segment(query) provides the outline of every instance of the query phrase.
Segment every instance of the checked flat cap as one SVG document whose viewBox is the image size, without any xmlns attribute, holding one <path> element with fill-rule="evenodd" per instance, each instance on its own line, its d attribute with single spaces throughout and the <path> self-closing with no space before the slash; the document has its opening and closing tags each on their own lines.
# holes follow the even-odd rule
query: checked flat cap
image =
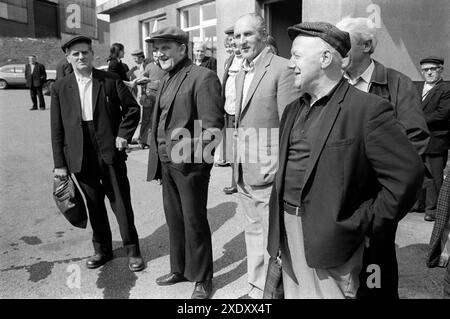
<svg viewBox="0 0 450 319">
<path fill-rule="evenodd" d="M 346 56 L 351 47 L 351 43 L 349 33 L 339 29 L 335 26 L 329 23 L 325 22 L 303 22 L 292 26 L 288 28 L 288 35 L 292 41 L 300 34 L 307 36 L 315 37 L 319 37 L 328 43 L 340 53 L 342 57 Z"/>
<path fill-rule="evenodd" d="M 153 42 L 156 40 L 163 40 L 174 41 L 183 44 L 187 44 L 189 41 L 189 37 L 187 33 L 185 32 L 180 28 L 172 26 L 171 26 L 160 29 L 150 35 L 150 38 L 145 41 L 149 42 Z"/>
<path fill-rule="evenodd" d="M 421 65 L 425 63 L 430 63 L 442 65 L 444 64 L 444 58 L 435 56 L 429 56 L 419 61 Z"/>
<path fill-rule="evenodd" d="M 91 44 L 92 42 L 91 38 L 85 36 L 79 35 L 80 36 L 75 36 L 69 39 L 63 43 L 61 47 L 63 51 L 64 52 L 73 45 L 80 42 L 85 43 Z"/>
</svg>

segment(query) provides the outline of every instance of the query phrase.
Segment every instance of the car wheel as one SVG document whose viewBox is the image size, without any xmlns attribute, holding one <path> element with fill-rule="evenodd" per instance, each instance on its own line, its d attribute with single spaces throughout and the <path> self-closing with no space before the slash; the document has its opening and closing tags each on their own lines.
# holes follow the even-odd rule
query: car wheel
<svg viewBox="0 0 450 319">
<path fill-rule="evenodd" d="M 8 83 L 4 80 L 0 79 L 0 89 L 6 89 L 8 87 Z"/>
<path fill-rule="evenodd" d="M 54 81 L 50 80 L 46 82 L 43 88 L 43 94 L 46 95 L 51 95 L 51 90 L 54 83 Z"/>
</svg>

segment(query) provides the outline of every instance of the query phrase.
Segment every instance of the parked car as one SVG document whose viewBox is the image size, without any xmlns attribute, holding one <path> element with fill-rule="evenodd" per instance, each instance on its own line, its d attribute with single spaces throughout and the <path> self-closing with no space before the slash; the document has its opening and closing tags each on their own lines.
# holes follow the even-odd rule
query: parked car
<svg viewBox="0 0 450 319">
<path fill-rule="evenodd" d="M 26 85 L 25 74 L 25 64 L 11 64 L 0 67 L 0 89 L 5 89 L 9 87 L 23 87 Z M 49 95 L 51 87 L 56 79 L 56 70 L 46 70 L 47 76 L 47 82 L 44 84 L 43 91 L 44 94 Z"/>
</svg>

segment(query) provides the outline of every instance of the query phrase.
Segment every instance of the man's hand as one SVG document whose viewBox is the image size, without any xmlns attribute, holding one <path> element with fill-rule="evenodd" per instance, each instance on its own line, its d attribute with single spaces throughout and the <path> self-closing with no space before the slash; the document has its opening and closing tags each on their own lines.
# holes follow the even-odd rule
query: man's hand
<svg viewBox="0 0 450 319">
<path fill-rule="evenodd" d="M 128 146 L 127 140 L 123 138 L 119 137 L 117 137 L 116 140 L 116 148 L 120 151 L 121 151 L 127 148 Z"/>
<path fill-rule="evenodd" d="M 54 178 L 56 178 L 62 180 L 66 180 L 68 175 L 68 173 L 67 168 L 63 167 L 64 168 L 55 168 L 53 172 L 54 174 Z"/>
<path fill-rule="evenodd" d="M 146 84 L 150 81 L 150 79 L 146 77 L 142 77 L 136 80 L 137 84 L 141 85 Z"/>
</svg>

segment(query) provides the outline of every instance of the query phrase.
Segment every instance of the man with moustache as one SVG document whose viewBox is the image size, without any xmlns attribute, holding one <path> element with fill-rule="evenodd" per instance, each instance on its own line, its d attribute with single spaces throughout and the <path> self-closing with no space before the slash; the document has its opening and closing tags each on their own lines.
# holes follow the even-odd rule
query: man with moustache
<svg viewBox="0 0 450 319">
<path fill-rule="evenodd" d="M 92 241 L 94 246 L 95 254 L 86 261 L 88 269 L 98 268 L 113 258 L 112 237 L 104 200 L 106 194 L 117 220 L 127 256 L 129 270 L 135 272 L 144 269 L 145 265 L 140 252 L 138 236 L 134 223 L 134 215 L 131 203 L 130 188 L 127 173 L 125 150 L 139 122 L 140 114 L 139 106 L 128 89 L 117 75 L 95 69 L 92 65 L 94 58 L 90 37 L 75 36 L 61 46 L 74 71 L 54 83 L 51 102 L 51 134 L 54 164 L 54 178 L 66 179 L 69 173 L 74 174 L 85 196 L 93 233 Z"/>
<path fill-rule="evenodd" d="M 170 249 L 170 272 L 155 280 L 158 285 L 172 285 L 185 280 L 195 282 L 195 286 L 191 299 L 206 299 L 211 296 L 213 271 L 211 233 L 207 218 L 207 208 L 208 188 L 213 159 L 213 154 L 207 154 L 220 142 L 214 140 L 214 135 L 218 134 L 224 125 L 223 102 L 221 95 L 221 85 L 216 73 L 206 68 L 194 65 L 188 57 L 188 34 L 179 28 L 170 26 L 159 30 L 151 34 L 149 39 L 157 53 L 161 68 L 169 74 L 164 76 L 156 98 L 149 149 L 148 173 L 147 180 L 160 179 L 162 183 L 163 205 L 169 231 Z"/>
<path fill-rule="evenodd" d="M 236 77 L 236 134 L 236 151 L 233 163 L 235 180 L 238 187 L 238 192 L 246 218 L 245 232 L 249 289 L 248 296 L 257 299 L 262 298 L 266 274 L 268 258 L 266 250 L 268 222 L 268 204 L 273 180 L 277 167 L 278 141 L 278 131 L 280 118 L 285 106 L 299 96 L 299 92 L 293 87 L 293 72 L 287 68 L 288 60 L 272 54 L 266 44 L 267 36 L 264 19 L 259 14 L 248 14 L 239 18 L 234 25 L 234 32 L 235 42 L 243 58 L 242 67 Z"/>
<path fill-rule="evenodd" d="M 281 253 L 284 294 L 286 298 L 355 298 L 359 285 L 359 273 L 361 269 L 365 238 L 368 233 L 376 234 L 390 228 L 397 223 L 414 203 L 423 179 L 424 169 L 420 158 L 394 117 L 392 107 L 388 101 L 377 96 L 363 92 L 353 87 L 343 78 L 342 63 L 351 47 L 349 34 L 326 22 L 303 22 L 288 28 L 288 35 L 293 42 L 289 67 L 295 72 L 295 87 L 301 89 L 303 96 L 287 106 L 280 123 L 280 136 L 279 167 L 271 193 L 268 248 L 270 255 L 275 258 Z"/>
</svg>

